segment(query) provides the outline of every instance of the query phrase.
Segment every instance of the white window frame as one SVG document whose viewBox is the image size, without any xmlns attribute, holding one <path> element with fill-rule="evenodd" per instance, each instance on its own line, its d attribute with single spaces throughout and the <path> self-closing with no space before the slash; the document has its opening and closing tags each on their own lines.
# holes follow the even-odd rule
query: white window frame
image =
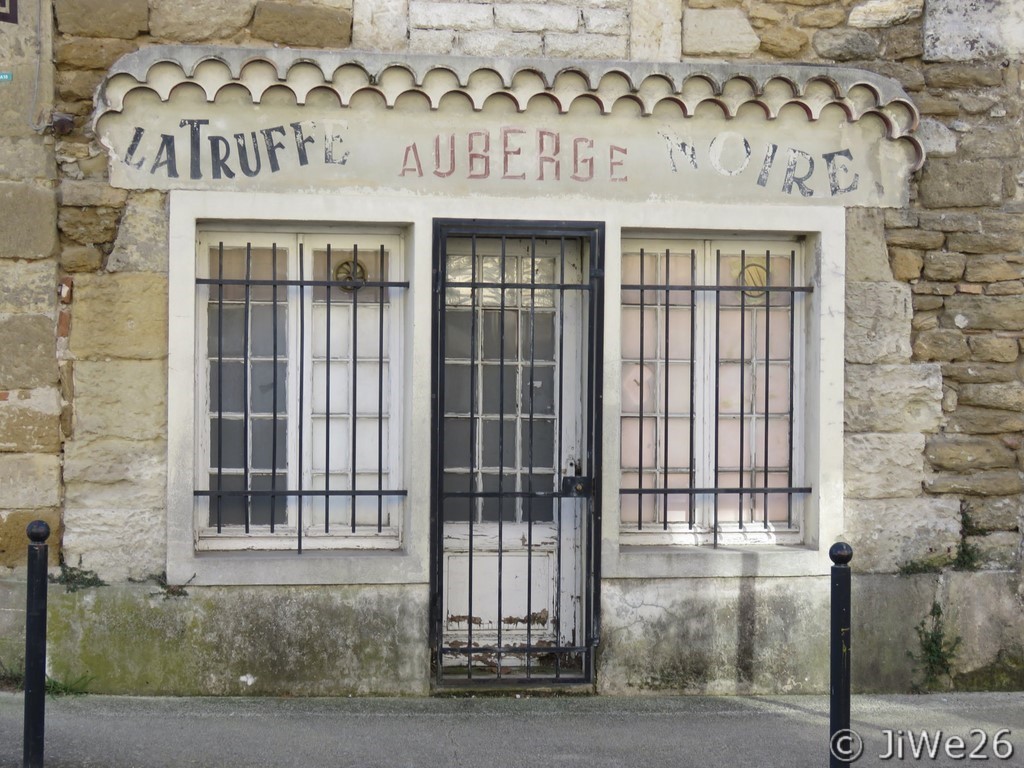
<svg viewBox="0 0 1024 768">
<path fill-rule="evenodd" d="M 601 579 L 825 576 L 829 571 L 828 547 L 844 532 L 843 485 L 843 412 L 845 296 L 846 209 L 836 205 L 741 205 L 719 200 L 702 203 L 655 200 L 636 202 L 569 196 L 562 198 L 418 195 L 356 188 L 309 194 L 174 190 L 169 193 L 169 259 L 167 574 L 170 583 L 217 584 L 418 584 L 425 612 L 430 568 L 429 510 L 430 506 L 432 223 L 435 218 L 459 217 L 487 219 L 601 220 L 606 225 L 604 361 L 601 449 L 604 459 L 599 486 L 604 513 L 597 536 L 601 545 Z M 374 552 L 313 552 L 299 556 L 289 552 L 196 552 L 194 534 L 194 268 L 197 231 L 207 222 L 249 222 L 262 220 L 279 223 L 342 222 L 399 228 L 406 237 L 406 272 L 410 285 L 406 299 L 405 352 L 409 386 L 404 395 L 406 500 L 400 549 Z M 622 238 L 654 231 L 667 236 L 804 235 L 807 273 L 814 290 L 809 304 L 805 366 L 805 481 L 813 489 L 805 504 L 802 545 L 725 547 L 633 546 L 622 540 L 618 517 L 619 479 L 620 298 Z"/>
<path fill-rule="evenodd" d="M 767 247 L 776 256 L 795 254 L 793 286 L 806 286 L 803 239 L 779 234 L 751 238 L 741 233 L 726 237 L 691 236 L 685 233 L 667 237 L 662 232 L 642 235 L 634 234 L 623 238 L 623 257 L 642 249 L 659 265 L 664 259 L 665 251 L 694 253 L 694 347 L 690 353 L 696 370 L 693 377 L 694 393 L 693 431 L 694 475 L 692 481 L 695 487 L 710 488 L 715 486 L 716 455 L 715 393 L 716 389 L 714 332 L 717 328 L 715 312 L 717 293 L 706 289 L 718 283 L 715 267 L 717 252 L 732 253 L 745 252 L 752 262 L 762 257 Z M 714 531 L 714 495 L 694 494 L 695 520 L 692 528 L 685 522 L 670 521 L 664 526 L 660 517 L 641 526 L 620 514 L 621 538 L 625 545 L 699 545 L 738 546 L 756 544 L 802 545 L 802 523 L 805 493 L 791 494 L 791 525 L 731 522 L 719 520 L 717 536 Z M 793 338 L 791 367 L 794 374 L 791 411 L 793 448 L 790 468 L 794 487 L 804 486 L 804 412 L 798 405 L 804 402 L 804 379 L 808 294 L 794 293 L 792 334 Z M 664 280 L 657 275 L 646 275 L 643 282 L 657 299 L 645 306 L 661 317 Z M 644 359 L 659 370 L 666 364 L 665 355 L 649 349 Z M 654 468 L 646 465 L 643 474 L 649 476 L 662 462 L 664 444 L 656 443 Z M 623 456 L 635 450 L 621 433 Z M 690 275 L 670 280 L 674 284 L 689 284 Z M 639 471 L 621 465 L 621 475 L 635 474 Z M 659 420 L 661 415 L 652 412 L 644 421 Z M 622 285 L 637 283 L 635 278 L 623 278 Z M 620 303 L 620 311 L 640 305 Z M 652 499 L 658 506 L 663 500 L 657 492 Z M 660 340 L 661 319 L 653 335 Z M 620 421 L 634 414 L 621 410 Z M 663 380 L 659 374 L 655 386 L 660 390 Z M 620 503 L 630 497 L 628 492 L 620 495 Z M 761 501 L 760 494 L 752 494 L 754 503 Z M 724 497 L 731 502 L 733 493 Z M 638 504 L 643 499 L 635 493 Z"/>
<path fill-rule="evenodd" d="M 313 498 L 284 497 L 279 503 L 285 507 L 288 523 L 278 523 L 272 533 L 268 526 L 251 526 L 248 533 L 240 525 L 224 525 L 219 533 L 209 522 L 210 497 L 196 497 L 195 510 L 196 549 L 200 551 L 297 550 L 299 535 L 296 524 L 300 504 L 303 510 L 302 549 L 395 549 L 401 545 L 401 497 L 385 496 L 390 521 L 378 532 L 375 525 L 358 525 L 353 532 L 347 521 L 348 497 L 334 497 L 331 532 L 320 531 L 312 512 Z M 312 349 L 314 330 L 313 310 L 316 303 L 310 291 L 300 304 L 297 287 L 289 287 L 281 304 L 287 304 L 285 367 L 290 384 L 286 396 L 286 471 L 281 478 L 280 488 L 314 490 L 313 469 L 317 447 L 313 435 L 314 366 Z M 226 247 L 244 247 L 247 243 L 266 250 L 275 244 L 283 251 L 287 279 L 298 279 L 298 251 L 305 250 L 306 279 L 312 279 L 313 251 L 330 243 L 337 249 L 347 249 L 354 244 L 373 251 L 383 243 L 390 254 L 388 271 L 383 280 L 401 282 L 403 267 L 402 238 L 393 232 L 368 230 L 364 227 L 341 226 L 333 229 L 284 227 L 265 225 L 206 225 L 200 230 L 197 251 L 197 273 L 212 248 L 222 241 Z M 385 490 L 398 490 L 403 477 L 401 444 L 402 392 L 405 386 L 402 361 L 402 289 L 388 289 L 387 340 L 389 374 L 387 378 L 387 466 Z M 197 364 L 195 381 L 196 453 L 195 481 L 197 490 L 209 490 L 210 456 L 210 399 L 207 307 L 213 298 L 214 286 L 198 285 L 195 327 Z M 300 350 L 299 308 L 304 306 L 305 349 Z M 331 410 L 350 420 L 349 402 Z M 297 386 L 305 392 L 303 412 L 299 412 Z M 301 419 L 304 445 L 298 445 L 298 425 Z M 377 303 L 360 305 L 377 315 Z M 303 477 L 298 476 L 300 451 L 302 455 Z M 299 366 L 300 354 L 306 356 L 306 366 Z M 300 385 L 300 368 L 305 372 Z"/>
</svg>

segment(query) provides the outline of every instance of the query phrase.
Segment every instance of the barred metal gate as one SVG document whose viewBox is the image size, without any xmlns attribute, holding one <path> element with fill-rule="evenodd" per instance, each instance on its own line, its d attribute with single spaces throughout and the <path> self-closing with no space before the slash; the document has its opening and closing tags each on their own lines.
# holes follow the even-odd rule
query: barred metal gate
<svg viewBox="0 0 1024 768">
<path fill-rule="evenodd" d="M 471 681 L 580 682 L 592 679 L 592 651 L 598 636 L 597 588 L 599 519 L 598 496 L 600 419 L 602 224 L 574 223 L 437 220 L 434 232 L 434 433 L 432 507 L 432 644 L 436 677 L 440 684 Z"/>
</svg>

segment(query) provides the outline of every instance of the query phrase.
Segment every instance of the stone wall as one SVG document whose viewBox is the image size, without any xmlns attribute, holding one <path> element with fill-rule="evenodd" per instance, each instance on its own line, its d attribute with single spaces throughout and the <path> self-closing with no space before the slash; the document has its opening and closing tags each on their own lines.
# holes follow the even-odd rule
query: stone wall
<svg viewBox="0 0 1024 768">
<path fill-rule="evenodd" d="M 957 671 L 964 686 L 1005 659 L 1023 659 L 1020 574 L 1024 445 L 1024 169 L 1021 106 L 1022 8 L 1011 0 L 967 4 L 951 0 L 556 0 L 541 3 L 397 0 L 64 0 L 44 1 L 39 38 L 32 3 L 21 3 L 19 25 L 0 28 L 0 57 L 14 77 L 0 86 L 0 358 L 0 567 L 24 563 L 24 524 L 37 517 L 50 521 L 54 555 L 120 583 L 160 573 L 164 559 L 165 426 L 167 285 L 166 198 L 159 192 L 126 192 L 107 185 L 107 158 L 88 130 L 93 92 L 117 57 L 143 46 L 166 43 L 305 46 L 435 54 L 672 60 L 687 57 L 838 63 L 877 71 L 900 81 L 919 108 L 928 161 L 912 183 L 912 205 L 900 210 L 852 209 L 848 212 L 846 430 L 846 536 L 853 545 L 860 586 L 916 607 L 897 615 L 878 610 L 864 632 L 877 643 L 913 644 L 913 627 L 937 600 L 964 641 Z M 670 658 L 658 669 L 625 670 L 622 659 L 604 651 L 610 677 L 628 689 L 674 680 Z M 629 635 L 626 610 L 618 633 L 610 620 L 609 648 L 630 649 L 642 640 Z M 999 609 L 998 642 L 978 612 L 977 594 Z M 636 585 L 615 585 L 608 600 L 626 605 Z M 757 587 L 776 601 L 778 584 Z M 742 595 L 744 587 L 732 583 L 723 593 Z"/>
</svg>

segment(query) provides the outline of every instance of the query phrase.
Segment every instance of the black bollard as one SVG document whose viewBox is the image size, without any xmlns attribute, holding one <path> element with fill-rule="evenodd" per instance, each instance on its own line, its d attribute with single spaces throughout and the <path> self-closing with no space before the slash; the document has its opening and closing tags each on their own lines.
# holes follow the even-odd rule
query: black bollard
<svg viewBox="0 0 1024 768">
<path fill-rule="evenodd" d="M 24 720 L 23 768 L 42 768 L 44 761 L 45 677 L 46 651 L 47 585 L 48 546 L 46 542 L 51 532 L 47 523 L 38 520 L 30 523 L 26 530 L 30 543 L 28 547 L 28 577 L 27 584 L 24 692 L 25 697 Z"/>
<path fill-rule="evenodd" d="M 830 547 L 829 556 L 833 563 L 831 570 L 831 639 L 830 668 L 830 768 L 848 765 L 859 756 L 858 740 L 850 733 L 851 655 L 851 572 L 848 564 L 854 555 L 851 546 L 844 542 L 837 542 Z"/>
</svg>

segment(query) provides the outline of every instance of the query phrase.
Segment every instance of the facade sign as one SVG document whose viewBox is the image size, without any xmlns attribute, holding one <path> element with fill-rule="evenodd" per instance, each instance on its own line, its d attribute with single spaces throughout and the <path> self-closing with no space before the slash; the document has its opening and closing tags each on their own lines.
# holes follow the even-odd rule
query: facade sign
<svg viewBox="0 0 1024 768">
<path fill-rule="evenodd" d="M 111 154 L 111 183 L 124 188 L 271 191 L 325 191 L 354 188 L 456 196 L 576 196 L 612 200 L 668 200 L 887 206 L 905 203 L 907 180 L 916 165 L 915 143 L 894 139 L 892 121 L 880 112 L 877 118 L 852 119 L 847 105 L 791 100 L 771 115 L 749 103 L 736 107 L 712 99 L 689 104 L 668 97 L 649 101 L 644 106 L 629 97 L 599 98 L 577 91 L 568 99 L 547 93 L 523 100 L 499 89 L 483 98 L 465 88 L 435 99 L 413 88 L 391 96 L 376 88 L 355 89 L 344 101 L 327 88 L 309 89 L 301 105 L 295 91 L 273 87 L 253 96 L 234 84 L 198 98 L 197 87 L 168 88 L 164 100 L 143 85 L 122 95 L 122 104 L 97 116 L 97 133 Z"/>
</svg>

